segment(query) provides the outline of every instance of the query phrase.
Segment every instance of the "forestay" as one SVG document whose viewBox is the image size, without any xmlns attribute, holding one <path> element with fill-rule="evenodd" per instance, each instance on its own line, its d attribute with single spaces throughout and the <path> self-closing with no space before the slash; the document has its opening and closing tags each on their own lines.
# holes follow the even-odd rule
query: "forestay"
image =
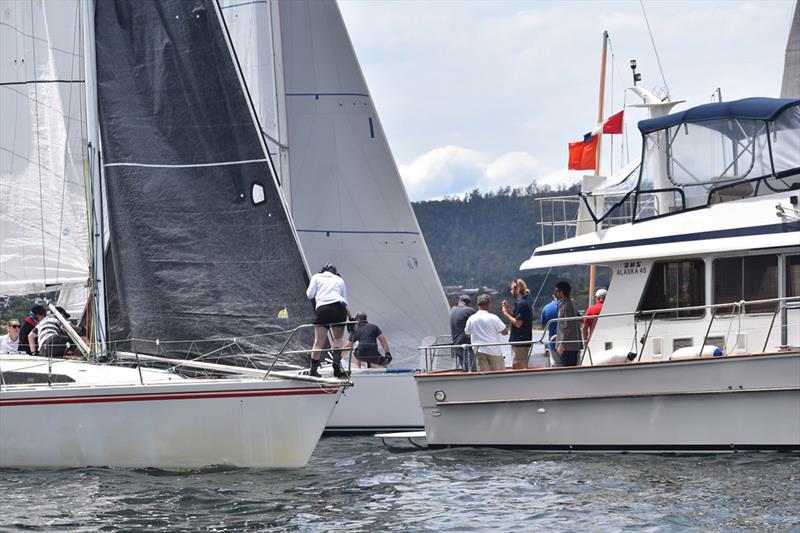
<svg viewBox="0 0 800 533">
<path fill-rule="evenodd" d="M 96 19 L 98 96 L 116 289 L 126 336 L 164 341 L 234 337 L 280 330 L 311 321 L 312 309 L 304 294 L 307 277 L 297 242 L 279 194 L 218 13 L 213 0 L 169 0 L 158 2 L 98 1 Z M 290 318 L 278 318 L 279 311 L 285 307 Z"/>
<path fill-rule="evenodd" d="M 84 284 L 89 276 L 88 241 L 83 147 L 84 141 L 82 46 L 80 26 L 80 7 L 78 1 L 38 2 L 9 0 L 2 3 L 0 32 L 0 186 L 0 294 L 29 294 L 62 285 Z"/>
</svg>

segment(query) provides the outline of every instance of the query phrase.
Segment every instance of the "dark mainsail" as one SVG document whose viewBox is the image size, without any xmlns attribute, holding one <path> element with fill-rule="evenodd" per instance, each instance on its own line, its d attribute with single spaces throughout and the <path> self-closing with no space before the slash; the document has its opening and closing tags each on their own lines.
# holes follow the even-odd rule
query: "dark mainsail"
<svg viewBox="0 0 800 533">
<path fill-rule="evenodd" d="M 117 334 L 125 338 L 156 339 L 171 341 L 245 336 L 286 329 L 312 320 L 313 308 L 304 295 L 307 277 L 297 242 L 268 165 L 268 161 L 213 0 L 105 0 L 97 3 L 95 20 L 99 111 L 117 301 L 111 308 L 111 322 L 121 327 Z M 290 318 L 278 318 L 284 306 Z"/>
</svg>

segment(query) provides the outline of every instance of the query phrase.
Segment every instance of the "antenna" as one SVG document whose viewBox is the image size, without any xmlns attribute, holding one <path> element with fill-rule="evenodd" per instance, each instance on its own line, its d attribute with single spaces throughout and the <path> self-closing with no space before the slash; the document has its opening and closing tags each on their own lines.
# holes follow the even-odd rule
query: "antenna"
<svg viewBox="0 0 800 533">
<path fill-rule="evenodd" d="M 637 64 L 637 60 L 635 59 L 631 59 L 630 62 L 630 67 L 632 71 L 633 78 L 633 82 L 634 86 L 636 86 L 638 81 L 639 83 L 641 80 L 641 74 L 636 72 Z"/>
</svg>

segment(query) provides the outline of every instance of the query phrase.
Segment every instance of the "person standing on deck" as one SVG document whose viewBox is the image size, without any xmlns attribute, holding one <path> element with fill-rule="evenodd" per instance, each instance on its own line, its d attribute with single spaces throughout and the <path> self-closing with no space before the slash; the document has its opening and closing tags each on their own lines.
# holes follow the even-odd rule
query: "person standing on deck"
<svg viewBox="0 0 800 533">
<path fill-rule="evenodd" d="M 347 303 L 347 294 L 345 282 L 338 273 L 337 268 L 329 263 L 322 267 L 320 272 L 312 276 L 307 291 L 307 297 L 315 302 L 316 317 L 313 323 L 315 335 L 309 375 L 319 377 L 318 369 L 320 364 L 321 351 L 325 344 L 327 331 L 330 329 L 333 339 L 332 345 L 333 363 L 333 369 L 335 377 L 342 377 L 341 360 L 341 349 L 343 345 L 344 322 L 351 320 L 352 315 Z"/>
<path fill-rule="evenodd" d="M 553 295 L 559 300 L 558 313 L 557 334 L 552 338 L 556 343 L 556 351 L 554 358 L 557 366 L 577 366 L 579 353 L 582 347 L 579 321 L 574 317 L 579 317 L 571 297 L 571 285 L 565 281 L 561 281 L 556 284 Z"/>
<path fill-rule="evenodd" d="M 478 311 L 468 319 L 465 328 L 465 333 L 470 336 L 472 344 L 476 346 L 478 369 L 482 371 L 505 370 L 505 364 L 500 344 L 505 342 L 502 336 L 508 334 L 508 329 L 498 316 L 489 312 L 491 297 L 487 294 L 481 294 L 477 299 Z"/>
<path fill-rule="evenodd" d="M 529 297 L 530 291 L 523 279 L 517 279 L 511 283 L 510 291 L 515 300 L 513 312 L 510 312 L 510 306 L 505 299 L 502 303 L 502 313 L 510 323 L 510 333 L 509 342 L 532 341 L 532 327 L 533 313 L 532 304 Z M 528 368 L 528 363 L 531 344 L 512 345 L 513 360 L 512 368 L 516 370 Z"/>
<path fill-rule="evenodd" d="M 607 291 L 601 288 L 596 291 L 595 296 L 595 303 L 587 308 L 584 314 L 584 318 L 582 322 L 582 335 L 584 343 L 588 343 L 595 327 L 596 326 L 597 318 L 601 313 Z"/>
<path fill-rule="evenodd" d="M 450 315 L 450 322 L 452 345 L 467 344 L 471 342 L 470 338 L 464 331 L 468 319 L 476 313 L 475 309 L 470 306 L 471 301 L 470 296 L 466 294 L 459 295 L 458 305 L 451 308 Z M 453 347 L 452 352 L 464 372 L 476 371 L 474 352 L 471 347 L 464 348 L 458 347 Z"/>
</svg>

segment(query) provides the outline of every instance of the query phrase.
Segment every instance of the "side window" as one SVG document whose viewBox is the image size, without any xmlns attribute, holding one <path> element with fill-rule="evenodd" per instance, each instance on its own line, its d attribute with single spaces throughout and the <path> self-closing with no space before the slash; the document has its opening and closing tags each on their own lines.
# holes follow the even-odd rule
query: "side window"
<svg viewBox="0 0 800 533">
<path fill-rule="evenodd" d="M 800 255 L 794 255 L 786 257 L 787 291 L 786 295 L 789 297 L 795 297 L 800 296 Z"/>
<path fill-rule="evenodd" d="M 713 276 L 714 280 L 713 301 L 716 304 L 733 303 L 741 300 L 750 301 L 778 298 L 778 258 L 775 254 L 754 256 L 723 258 L 715 260 L 713 264 Z M 774 312 L 776 303 L 748 304 L 744 311 L 748 313 L 755 313 Z M 720 308 L 721 313 L 731 309 Z"/>
<path fill-rule="evenodd" d="M 705 263 L 699 259 L 678 261 L 656 262 L 653 267 L 639 307 L 639 311 L 685 307 L 704 306 L 705 284 Z M 702 317 L 705 313 L 704 309 L 696 310 L 664 312 L 656 313 L 656 318 L 669 319 Z"/>
</svg>

